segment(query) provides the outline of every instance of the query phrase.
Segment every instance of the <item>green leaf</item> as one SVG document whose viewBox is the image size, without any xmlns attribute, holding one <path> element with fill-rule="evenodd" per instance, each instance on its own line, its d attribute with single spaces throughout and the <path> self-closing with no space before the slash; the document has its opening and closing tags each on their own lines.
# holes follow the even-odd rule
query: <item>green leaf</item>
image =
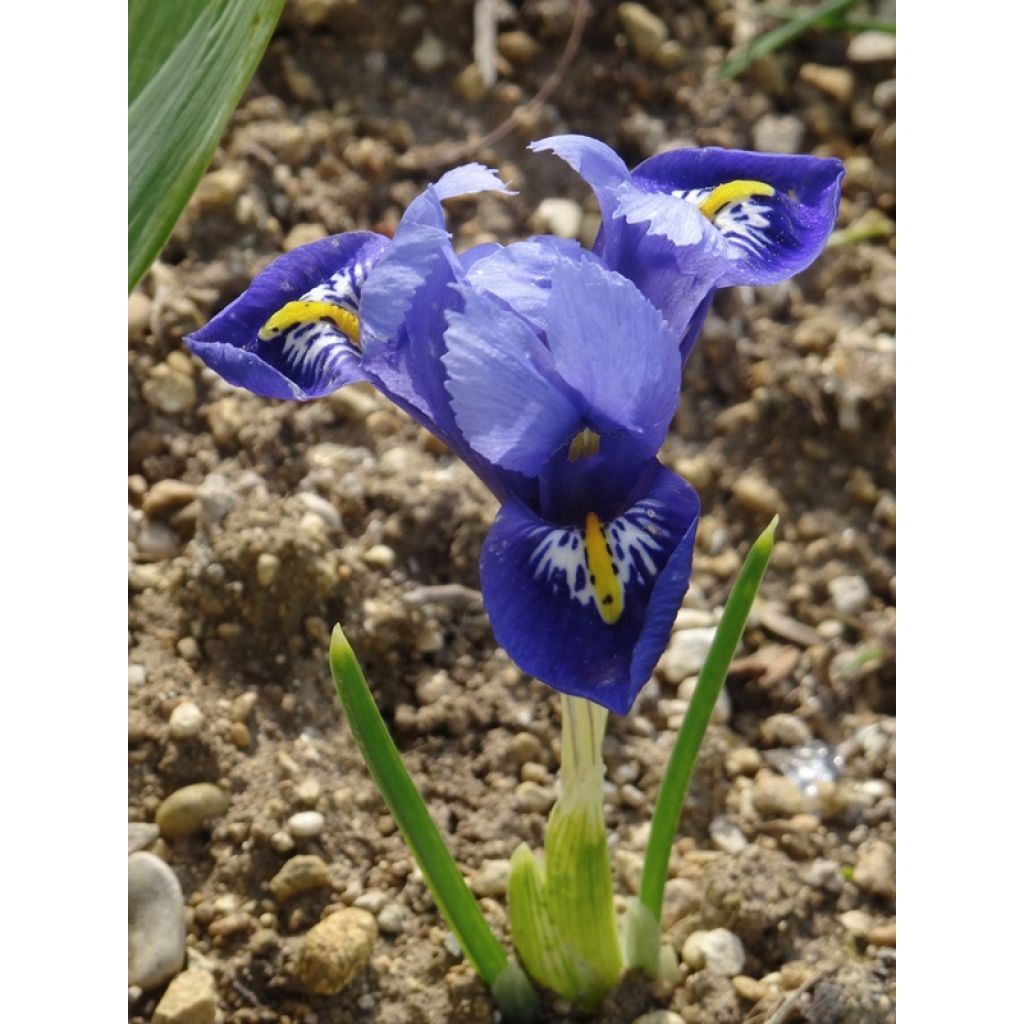
<svg viewBox="0 0 1024 1024">
<path fill-rule="evenodd" d="M 757 61 L 789 43 L 812 28 L 818 26 L 862 1 L 860 0 L 826 0 L 824 2 L 777 27 L 756 37 L 745 49 L 725 62 L 718 72 L 718 79 L 728 79 L 740 74 Z"/>
<path fill-rule="evenodd" d="M 726 604 L 670 757 L 658 794 L 645 856 L 638 899 L 655 923 L 660 921 L 669 859 L 686 793 L 699 749 L 758 589 L 774 547 L 774 535 L 779 519 L 775 516 L 753 545 L 744 562 Z M 653 974 L 659 963 L 658 936 L 644 914 L 638 920 L 630 923 L 627 967 L 640 967 Z"/>
<path fill-rule="evenodd" d="M 340 625 L 335 625 L 328 656 L 336 690 L 350 728 L 370 772 L 405 841 L 417 863 L 441 913 L 473 967 L 490 988 L 500 1008 L 510 1021 L 531 1021 L 536 1013 L 536 995 L 514 961 L 510 961 L 487 923 L 478 904 L 466 884 L 424 802 L 405 767 L 370 692 L 359 665 Z"/>
<path fill-rule="evenodd" d="M 129 292 L 158 254 L 211 159 L 225 127 L 268 44 L 283 5 L 283 0 L 129 0 L 129 126 Z"/>
</svg>

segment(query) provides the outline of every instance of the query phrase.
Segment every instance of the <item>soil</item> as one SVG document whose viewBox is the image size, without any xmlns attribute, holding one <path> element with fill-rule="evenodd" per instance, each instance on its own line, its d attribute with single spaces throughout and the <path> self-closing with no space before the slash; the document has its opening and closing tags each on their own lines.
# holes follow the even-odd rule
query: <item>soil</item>
<svg viewBox="0 0 1024 1024">
<path fill-rule="evenodd" d="M 491 1022 L 495 1008 L 455 947 L 361 761 L 333 694 L 325 653 L 332 623 L 342 622 L 405 759 L 466 875 L 543 838 L 542 803 L 556 792 L 559 698 L 519 672 L 494 642 L 479 595 L 478 553 L 497 506 L 482 486 L 432 438 L 370 390 L 357 386 L 305 405 L 266 401 L 229 387 L 185 351 L 180 340 L 235 297 L 285 245 L 350 229 L 391 230 L 407 202 L 454 157 L 496 165 L 521 194 L 450 204 L 457 246 L 548 230 L 535 213 L 541 199 L 560 196 L 577 204 L 585 244 L 596 230 L 597 210 L 585 187 L 554 158 L 527 153 L 526 141 L 569 130 L 603 138 L 631 164 L 669 146 L 780 146 L 846 160 L 840 228 L 895 216 L 895 62 L 848 60 L 849 33 L 812 32 L 733 82 L 714 78 L 727 52 L 761 26 L 744 4 L 649 2 L 676 44 L 641 60 L 623 31 L 615 4 L 595 1 L 579 49 L 551 97 L 492 146 L 471 146 L 543 86 L 565 48 L 575 9 L 571 0 L 528 0 L 506 9 L 496 85 L 485 90 L 473 68 L 473 4 L 292 0 L 195 198 L 129 306 L 129 822 L 152 821 L 163 798 L 191 782 L 215 782 L 230 795 L 228 811 L 191 835 L 150 846 L 172 866 L 186 895 L 189 963 L 212 971 L 224 1022 Z M 780 540 L 692 784 L 672 860 L 667 937 L 678 948 L 694 929 L 729 928 L 745 944 L 740 981 L 685 966 L 676 985 L 627 976 L 594 1019 L 619 1024 L 663 1008 L 694 1024 L 878 1024 L 895 1020 L 894 884 L 877 852 L 895 847 L 895 673 L 894 238 L 880 236 L 830 247 L 812 269 L 780 287 L 721 292 L 686 373 L 677 416 L 661 457 L 698 487 L 704 509 L 690 590 L 673 639 L 714 622 L 749 543 L 778 510 Z M 609 722 L 606 813 L 621 896 L 635 887 L 646 826 L 692 670 L 666 657 L 630 715 Z M 295 944 L 323 915 L 360 900 L 383 926 L 367 967 L 336 997 L 298 991 L 288 968 Z M 329 867 L 331 884 L 277 904 L 267 883 L 294 854 L 319 854 Z M 291 839 L 285 822 L 299 810 L 319 810 L 327 823 L 316 837 Z M 203 713 L 197 735 L 173 739 L 168 718 L 186 700 Z M 150 1021 L 165 987 L 129 993 L 129 1020 Z M 507 940 L 503 899 L 483 896 L 487 915 Z M 806 760 L 822 777 L 807 790 L 786 782 Z M 549 999 L 546 1021 L 584 1016 Z M 825 92 L 815 67 L 842 71 Z"/>
</svg>

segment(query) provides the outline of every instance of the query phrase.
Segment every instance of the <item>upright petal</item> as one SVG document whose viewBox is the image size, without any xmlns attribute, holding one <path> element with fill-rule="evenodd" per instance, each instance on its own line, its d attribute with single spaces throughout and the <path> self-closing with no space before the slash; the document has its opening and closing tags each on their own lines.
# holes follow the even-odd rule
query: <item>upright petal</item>
<svg viewBox="0 0 1024 1024">
<path fill-rule="evenodd" d="M 469 287 L 461 287 L 462 309 L 448 312 L 449 327 L 445 335 L 446 350 L 443 361 L 447 376 L 446 387 L 459 431 L 474 451 L 500 466 L 531 476 L 538 474 L 558 448 L 562 447 L 582 425 L 580 409 L 560 385 L 551 367 L 551 355 L 530 325 L 489 297 Z"/>
<path fill-rule="evenodd" d="M 324 395 L 354 381 L 366 379 L 360 367 L 358 318 L 364 281 L 389 244 L 387 237 L 368 232 L 351 232 L 322 239 L 281 256 L 260 273 L 245 292 L 198 331 L 185 338 L 186 345 L 230 383 L 267 397 L 290 399 L 309 399 Z"/>
<path fill-rule="evenodd" d="M 505 504 L 485 542 L 480 562 L 484 600 L 498 642 L 522 670 L 563 692 L 583 696 L 621 714 L 627 713 L 667 644 L 676 612 L 688 586 L 700 501 L 690 485 L 652 460 L 644 469 L 627 506 L 610 522 L 561 525 L 546 522 L 516 501 Z M 620 587 L 615 596 L 617 619 L 601 612 L 608 580 Z"/>
<path fill-rule="evenodd" d="M 655 454 L 662 443 L 678 403 L 681 363 L 677 340 L 658 311 L 630 281 L 595 262 L 558 263 L 551 270 L 551 298 L 547 312 L 547 339 L 556 372 L 585 399 L 595 429 L 627 430 L 644 438 L 647 457 Z"/>
<path fill-rule="evenodd" d="M 728 244 L 729 266 L 718 283 L 719 287 L 737 284 L 768 285 L 789 278 L 809 265 L 821 252 L 836 221 L 843 167 L 840 160 L 708 148 L 675 150 L 646 160 L 633 171 L 633 183 L 639 188 L 682 199 L 714 225 Z"/>
<path fill-rule="evenodd" d="M 610 221 L 615 209 L 615 190 L 630 178 L 629 170 L 619 156 L 607 145 L 595 139 L 581 135 L 568 134 L 548 137 L 530 144 L 529 149 L 534 152 L 551 152 L 566 162 L 590 185 L 598 199 L 605 222 Z"/>
</svg>

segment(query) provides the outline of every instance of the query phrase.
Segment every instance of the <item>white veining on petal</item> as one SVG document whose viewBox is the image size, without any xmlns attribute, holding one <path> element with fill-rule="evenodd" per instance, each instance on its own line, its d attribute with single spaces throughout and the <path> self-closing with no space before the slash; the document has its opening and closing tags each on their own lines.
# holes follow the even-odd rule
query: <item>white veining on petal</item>
<svg viewBox="0 0 1024 1024">
<path fill-rule="evenodd" d="M 727 204 L 713 217 L 713 223 L 731 243 L 749 255 L 757 255 L 769 247 L 769 240 L 763 231 L 771 226 L 771 207 L 763 201 L 763 197 L 750 197 L 740 201 Z M 713 189 L 709 187 L 689 190 L 675 190 L 670 194 L 699 207 L 711 194 Z"/>
<path fill-rule="evenodd" d="M 629 597 L 627 587 L 631 584 L 641 586 L 650 582 L 659 570 L 654 557 L 665 548 L 670 538 L 663 525 L 658 503 L 653 501 L 641 501 L 627 512 L 602 528 L 627 604 Z M 543 526 L 534 528 L 532 535 L 540 539 L 529 560 L 535 578 L 550 582 L 553 593 L 557 593 L 561 584 L 567 587 L 571 598 L 585 607 L 591 603 L 597 608 L 596 592 L 591 582 L 582 528 L 555 528 Z"/>
<path fill-rule="evenodd" d="M 347 309 L 356 314 L 362 287 L 369 269 L 361 262 L 357 261 L 332 275 L 327 282 L 318 285 L 303 295 L 301 300 L 312 301 L 329 302 Z"/>
<path fill-rule="evenodd" d="M 320 320 L 295 325 L 281 336 L 265 344 L 280 345 L 282 355 L 292 375 L 321 380 L 332 376 L 340 363 L 360 357 L 359 349 L 331 321 Z M 301 296 L 301 301 L 324 302 L 339 306 L 358 316 L 360 296 L 369 268 L 363 261 L 356 261 L 335 273 L 325 282 L 316 286 Z"/>
</svg>

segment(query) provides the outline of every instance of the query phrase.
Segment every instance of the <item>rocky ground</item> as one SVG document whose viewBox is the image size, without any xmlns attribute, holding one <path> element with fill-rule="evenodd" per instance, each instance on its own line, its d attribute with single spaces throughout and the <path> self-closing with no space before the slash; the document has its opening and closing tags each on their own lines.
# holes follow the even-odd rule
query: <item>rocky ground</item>
<svg viewBox="0 0 1024 1024">
<path fill-rule="evenodd" d="M 664 924 L 684 963 L 676 985 L 626 978 L 595 1018 L 609 1023 L 881 1024 L 895 1019 L 894 257 L 895 38 L 834 32 L 812 33 L 731 83 L 713 78 L 727 52 L 763 27 L 747 4 L 594 4 L 580 47 L 554 93 L 493 145 L 472 146 L 542 87 L 565 47 L 573 21 L 573 0 L 523 0 L 499 24 L 497 83 L 486 88 L 474 63 L 472 4 L 293 0 L 208 172 L 166 250 L 129 302 L 129 847 L 132 900 L 129 1017 L 133 1023 L 490 1022 L 494 1008 L 448 934 L 342 723 L 325 661 L 330 625 L 342 621 L 412 772 L 491 919 L 503 933 L 506 859 L 522 839 L 538 846 L 557 785 L 558 701 L 548 688 L 524 678 L 494 643 L 478 591 L 477 555 L 496 505 L 471 474 L 401 413 L 359 386 L 303 406 L 261 400 L 228 387 L 184 351 L 180 340 L 234 297 L 279 252 L 331 232 L 392 228 L 406 203 L 452 159 L 481 159 L 498 167 L 521 195 L 460 204 L 452 210 L 458 245 L 546 230 L 591 241 L 598 214 L 584 187 L 553 158 L 527 154 L 525 141 L 569 130 L 604 138 L 631 164 L 665 147 L 708 144 L 840 156 L 847 164 L 839 239 L 810 271 L 782 287 L 721 293 L 690 365 L 663 459 L 698 487 L 704 506 L 692 583 L 667 652 L 632 713 L 609 723 L 607 813 L 619 893 L 634 892 L 653 795 L 715 621 L 748 544 L 776 510 L 782 515 L 777 550 L 697 768 L 671 865 Z M 546 1020 L 577 1019 L 555 1001 Z"/>
</svg>

